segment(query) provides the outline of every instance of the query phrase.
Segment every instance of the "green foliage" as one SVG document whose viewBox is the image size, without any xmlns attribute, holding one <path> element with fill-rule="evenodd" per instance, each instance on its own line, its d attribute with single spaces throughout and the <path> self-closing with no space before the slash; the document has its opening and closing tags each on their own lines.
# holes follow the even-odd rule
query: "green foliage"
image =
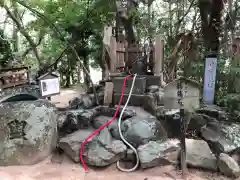
<svg viewBox="0 0 240 180">
<path fill-rule="evenodd" d="M 0 66 L 3 67 L 7 67 L 8 63 L 13 60 L 13 54 L 11 49 L 10 44 L 8 40 L 9 39 L 5 39 L 4 33 L 2 29 L 0 29 Z"/>
<path fill-rule="evenodd" d="M 238 94 L 227 94 L 226 96 L 222 96 L 218 101 L 217 103 L 221 106 L 226 107 L 227 109 L 230 113 L 234 113 L 235 110 L 240 110 L 240 95 Z"/>
<path fill-rule="evenodd" d="M 102 59 L 103 46 L 102 42 L 104 26 L 112 23 L 116 9 L 115 4 L 115 0 L 83 0 L 79 1 L 73 0 L 23 0 L 26 4 L 42 13 L 46 18 L 59 28 L 65 39 L 67 39 L 74 45 L 81 60 L 86 66 L 90 66 L 97 68 L 104 69 L 104 63 Z M 138 42 L 146 43 L 150 35 L 153 39 L 155 35 L 159 33 L 165 36 L 165 56 L 167 61 L 177 43 L 176 38 L 177 35 L 188 30 L 192 32 L 196 41 L 197 46 L 199 50 L 199 57 L 195 60 L 188 60 L 188 63 L 179 63 L 179 68 L 188 69 L 188 76 L 191 78 L 203 83 L 204 67 L 204 57 L 206 53 L 201 32 L 201 19 L 199 18 L 199 13 L 196 3 L 190 9 L 191 1 L 187 1 L 184 4 L 178 0 L 170 1 L 165 0 L 161 1 L 155 0 L 149 17 L 147 6 L 140 6 L 136 9 L 130 11 L 130 15 L 132 16 L 136 31 L 136 35 Z M 38 48 L 42 64 L 47 65 L 53 64 L 65 48 L 65 44 L 57 37 L 52 27 L 41 18 L 27 10 L 19 4 L 18 8 L 21 15 L 26 10 L 26 15 L 22 19 L 24 26 L 23 27 L 34 40 L 36 44 L 41 37 L 42 39 Z M 230 108 L 234 108 L 239 99 L 236 95 L 227 95 L 228 80 L 227 80 L 229 71 L 226 65 L 227 55 L 224 50 L 229 49 L 224 45 L 219 51 L 216 87 L 216 98 L 217 102 Z M 68 83 L 71 78 L 73 82 L 77 82 L 76 75 L 78 70 L 77 67 L 78 62 L 72 55 L 71 50 L 67 50 L 57 65 L 55 65 L 58 69 L 62 78 L 61 82 L 64 87 Z M 38 67 L 34 54 L 30 51 L 24 60 L 24 64 L 33 68 L 38 69 L 43 67 Z M 20 43 L 20 52 L 25 52 L 29 47 L 29 42 L 25 40 L 22 35 L 19 35 Z M 233 1 L 234 6 L 233 11 L 238 9 L 239 4 Z M 13 57 L 10 52 L 4 61 Z M 8 0 L 8 7 L 14 0 Z M 178 52 L 178 57 L 182 59 L 182 54 Z M 3 7 L 3 1 L 0 0 L 0 6 Z M 226 34 L 233 30 L 226 29 Z M 240 12 L 232 12 L 239 16 Z M 35 17 L 28 20 L 28 16 Z M 12 38 L 9 34 L 8 39 Z M 222 44 L 228 44 L 227 41 Z M 233 66 L 231 71 L 235 70 Z M 224 37 L 220 37 L 222 41 Z M 236 25 L 235 29 L 239 28 Z M 11 21 L 6 23 L 12 23 Z"/>
</svg>

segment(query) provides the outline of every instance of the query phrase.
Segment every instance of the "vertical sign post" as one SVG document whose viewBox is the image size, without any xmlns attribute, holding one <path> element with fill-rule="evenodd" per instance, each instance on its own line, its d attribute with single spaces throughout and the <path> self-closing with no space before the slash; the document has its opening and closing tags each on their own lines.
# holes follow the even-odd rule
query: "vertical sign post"
<svg viewBox="0 0 240 180">
<path fill-rule="evenodd" d="M 203 97 L 203 101 L 207 104 L 212 104 L 214 103 L 215 85 L 216 77 L 217 61 L 217 57 L 215 56 L 207 56 L 205 62 L 205 67 L 204 82 Z"/>
<path fill-rule="evenodd" d="M 181 163 L 182 177 L 185 178 L 186 174 L 186 151 L 185 136 L 186 130 L 185 128 L 184 113 L 183 95 L 183 82 L 179 79 L 177 83 L 177 95 L 179 99 L 178 98 L 178 103 L 180 107 L 179 122 L 180 120 L 180 132 L 181 150 Z M 186 88 L 186 83 L 185 86 Z"/>
</svg>

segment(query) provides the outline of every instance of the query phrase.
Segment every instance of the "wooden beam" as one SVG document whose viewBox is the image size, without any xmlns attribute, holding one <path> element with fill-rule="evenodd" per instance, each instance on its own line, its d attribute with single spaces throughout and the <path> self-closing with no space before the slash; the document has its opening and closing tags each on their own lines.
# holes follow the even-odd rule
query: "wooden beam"
<svg viewBox="0 0 240 180">
<path fill-rule="evenodd" d="M 104 29 L 104 31 L 103 44 L 109 47 L 110 45 L 112 33 L 112 27 L 110 26 L 105 26 Z"/>
<path fill-rule="evenodd" d="M 153 72 L 154 70 L 154 75 L 159 76 L 162 74 L 163 70 L 164 53 L 164 41 L 161 35 L 157 35 L 155 38 L 155 47 L 154 54 L 155 52 L 154 57 L 154 67 Z"/>
<path fill-rule="evenodd" d="M 110 48 L 109 46 L 110 50 L 110 73 L 116 73 L 116 69 L 117 53 L 117 45 L 116 38 L 112 36 L 111 35 L 110 42 Z"/>
</svg>

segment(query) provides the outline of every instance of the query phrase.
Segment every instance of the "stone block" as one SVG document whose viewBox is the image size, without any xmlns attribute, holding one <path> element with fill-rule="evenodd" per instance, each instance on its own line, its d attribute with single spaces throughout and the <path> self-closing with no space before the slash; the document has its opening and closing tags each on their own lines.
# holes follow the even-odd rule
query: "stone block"
<svg viewBox="0 0 240 180">
<path fill-rule="evenodd" d="M 142 106 L 144 102 L 144 96 L 146 95 L 142 95 L 132 94 L 132 95 L 129 101 L 128 105 L 131 106 Z M 118 104 L 121 96 L 121 93 L 114 93 L 113 100 L 114 105 Z M 126 102 L 128 97 L 128 94 L 124 94 L 123 97 L 122 104 L 120 105 L 125 105 Z"/>
<path fill-rule="evenodd" d="M 145 93 L 147 85 L 146 87 L 146 77 L 137 77 L 135 81 L 134 87 L 133 90 L 133 92 L 131 93 L 136 94 L 141 94 Z M 122 86 L 124 81 L 124 77 L 117 77 L 113 79 L 114 88 L 114 92 L 117 93 L 121 93 L 122 89 Z M 133 79 L 134 78 L 129 78 L 126 83 L 125 92 L 123 93 L 128 94 L 130 91 L 131 87 Z"/>
<path fill-rule="evenodd" d="M 145 77 L 146 79 L 146 85 L 147 87 L 155 85 L 160 86 L 161 84 L 161 77 L 160 76 L 146 75 L 140 75 L 137 77 Z"/>
<path fill-rule="evenodd" d="M 161 84 L 161 77 L 159 76 L 152 76 L 148 75 L 147 78 L 147 86 L 157 85 L 160 86 Z"/>
<path fill-rule="evenodd" d="M 139 106 L 141 107 L 152 114 L 155 114 L 157 105 L 152 96 L 148 95 L 146 95 L 132 94 L 132 95 L 129 101 L 128 106 Z M 121 96 L 121 93 L 114 93 L 113 98 L 113 103 L 114 105 L 118 104 Z M 126 102 L 128 97 L 128 94 L 124 94 L 123 97 L 122 104 L 120 105 L 125 105 Z"/>
</svg>

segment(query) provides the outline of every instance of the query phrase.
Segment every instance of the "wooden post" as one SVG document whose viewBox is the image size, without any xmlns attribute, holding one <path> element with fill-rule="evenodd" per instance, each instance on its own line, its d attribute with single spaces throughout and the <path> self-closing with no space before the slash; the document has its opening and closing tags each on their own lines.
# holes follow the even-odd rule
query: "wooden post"
<svg viewBox="0 0 240 180">
<path fill-rule="evenodd" d="M 116 38 L 112 36 L 111 35 L 110 42 L 110 73 L 114 73 L 116 72 L 116 68 L 117 54 L 117 45 Z"/>
<path fill-rule="evenodd" d="M 182 178 L 184 178 L 185 180 L 187 171 L 186 158 L 186 141 L 185 143 L 186 135 L 186 123 L 184 115 L 184 108 L 181 108 L 180 111 L 180 120 L 181 128 L 180 126 L 181 132 L 180 138 L 181 146 L 181 162 Z"/>
<path fill-rule="evenodd" d="M 109 105 L 112 103 L 113 90 L 114 86 L 112 82 L 106 82 L 105 85 L 104 100 L 104 105 L 108 106 Z"/>
<path fill-rule="evenodd" d="M 107 46 L 110 46 L 112 33 L 112 27 L 110 26 L 105 26 L 104 29 L 104 31 L 103 44 Z"/>
<path fill-rule="evenodd" d="M 162 35 L 157 35 L 155 38 L 155 47 L 154 54 L 155 52 L 154 57 L 154 63 L 153 72 L 155 76 L 161 76 L 161 84 L 163 81 L 163 69 L 164 53 L 164 41 Z"/>
</svg>

